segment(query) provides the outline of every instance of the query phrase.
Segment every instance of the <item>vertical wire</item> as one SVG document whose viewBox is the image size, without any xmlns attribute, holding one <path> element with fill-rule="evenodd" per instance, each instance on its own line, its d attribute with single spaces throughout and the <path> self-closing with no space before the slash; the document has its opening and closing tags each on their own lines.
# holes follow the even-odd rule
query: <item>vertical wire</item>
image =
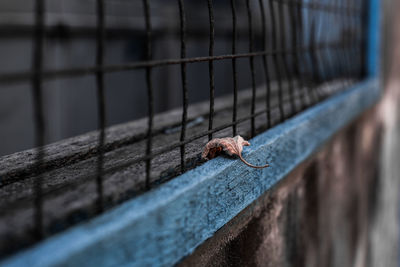
<svg viewBox="0 0 400 267">
<path fill-rule="evenodd" d="M 367 67 L 366 63 L 367 57 L 367 45 L 368 27 L 365 25 L 368 25 L 368 15 L 369 11 L 367 7 L 367 1 L 359 1 L 361 6 L 361 10 L 362 14 L 358 16 L 360 16 L 359 23 L 360 33 L 358 34 L 362 35 L 358 37 L 359 39 L 361 55 L 359 65 L 360 63 L 360 69 L 359 73 L 360 77 L 366 75 L 367 71 Z"/>
<path fill-rule="evenodd" d="M 214 90 L 215 92 L 214 83 L 214 69 L 213 60 L 209 60 L 209 69 L 210 91 L 210 96 L 209 117 L 209 130 L 213 130 L 214 105 Z M 214 37 L 215 33 L 214 26 L 214 17 L 212 0 L 208 0 L 208 4 L 209 24 L 209 55 L 211 58 L 214 54 Z M 211 141 L 213 133 L 209 133 L 208 137 Z"/>
<path fill-rule="evenodd" d="M 341 57 L 340 55 L 341 60 L 340 65 L 341 63 L 341 75 L 345 78 L 348 72 L 347 70 L 348 68 L 347 55 L 344 44 L 345 40 L 343 36 L 341 36 L 342 38 L 340 47 L 338 47 L 339 52 L 340 50 Z M 343 34 L 344 27 L 343 20 L 343 16 L 342 11 L 341 13 L 337 13 L 338 24 L 339 24 L 340 29 L 342 32 Z M 337 6 L 340 10 L 343 8 L 341 0 L 337 0 Z M 345 84 L 344 84 L 345 86 L 347 85 Z"/>
<path fill-rule="evenodd" d="M 43 104 L 42 81 L 43 59 L 44 22 L 44 0 L 36 0 L 35 5 L 35 33 L 33 43 L 33 55 L 32 68 L 34 74 L 32 78 L 33 100 L 35 127 L 35 132 L 36 158 L 35 169 L 38 175 L 35 179 L 34 188 L 34 221 L 36 236 L 37 239 L 42 239 L 44 235 L 43 222 L 43 214 L 42 175 L 40 174 L 40 170 L 43 164 L 45 154 L 44 150 L 45 136 L 45 128 Z"/>
<path fill-rule="evenodd" d="M 323 45 L 323 37 L 324 35 L 320 30 L 323 25 L 324 17 L 323 15 L 329 11 L 320 10 L 317 10 L 315 15 L 316 19 L 316 33 L 317 37 L 316 40 L 317 40 L 316 45 L 316 52 L 315 50 L 317 60 L 320 62 L 319 66 L 321 67 L 320 72 L 321 70 L 320 81 L 325 81 L 327 76 L 326 72 L 329 64 L 327 61 L 327 59 L 324 55 L 324 53 L 323 53 L 325 49 L 320 45 Z"/>
<path fill-rule="evenodd" d="M 304 109 L 305 107 L 304 98 L 305 96 L 303 88 L 304 87 L 303 76 L 301 75 L 300 64 L 300 48 L 298 43 L 298 39 L 296 29 L 296 10 L 297 6 L 296 3 L 290 2 L 290 22 L 291 26 L 290 29 L 292 45 L 290 46 L 294 48 L 294 54 L 293 58 L 294 64 L 294 71 L 298 81 L 297 85 L 299 89 L 299 95 L 300 111 Z"/>
<path fill-rule="evenodd" d="M 104 74 L 101 67 L 103 66 L 104 62 L 104 51 L 105 35 L 104 0 L 97 0 L 97 44 L 96 65 L 100 67 L 100 70 L 96 74 L 97 96 L 97 106 L 99 122 L 99 137 L 98 146 L 97 169 L 97 177 L 96 181 L 97 185 L 97 192 L 98 196 L 97 203 L 98 213 L 104 210 L 103 186 L 104 151 L 105 137 L 105 129 L 106 121 L 105 106 L 104 83 Z"/>
<path fill-rule="evenodd" d="M 283 70 L 284 70 L 287 81 L 287 86 L 289 90 L 289 98 L 291 110 L 292 111 L 288 114 L 294 114 L 296 111 L 294 99 L 294 95 L 293 78 L 289 70 L 287 59 L 287 52 L 285 52 L 286 48 L 287 48 L 286 43 L 286 27 L 284 13 L 283 8 L 284 4 L 282 2 L 278 2 L 278 15 L 279 19 L 280 35 L 280 45 L 283 51 L 284 52 L 280 53 L 282 61 Z"/>
<path fill-rule="evenodd" d="M 97 177 L 96 181 L 98 198 L 97 201 L 97 211 L 100 212 L 104 210 L 103 185 L 104 152 L 105 134 L 105 127 L 106 123 L 105 112 L 105 106 L 104 83 L 104 75 L 103 71 L 99 70 L 96 74 L 97 96 L 98 123 L 99 133 L 98 147 L 97 168 Z M 105 40 L 104 17 L 104 0 L 97 0 L 97 42 L 96 65 L 101 68 L 104 62 L 104 46 Z"/>
<path fill-rule="evenodd" d="M 344 76 L 345 70 L 345 65 L 347 64 L 345 60 L 345 56 L 341 44 L 340 46 L 338 45 L 336 49 L 337 59 L 339 63 L 339 67 L 338 74 L 340 77 Z M 336 22 L 338 25 L 339 30 L 342 30 L 341 19 L 340 13 L 336 12 L 335 11 L 335 16 Z M 341 7 L 340 0 L 334 0 L 334 5 L 335 5 L 337 9 L 341 9 Z M 340 34 L 339 37 L 341 38 Z"/>
<path fill-rule="evenodd" d="M 236 122 L 237 118 L 237 75 L 236 62 L 236 58 L 233 58 L 232 61 L 233 83 L 233 108 L 232 121 L 233 125 L 232 126 L 232 130 L 233 136 L 236 136 L 237 132 L 237 126 Z M 236 55 L 236 47 L 237 31 L 236 26 L 237 28 L 237 22 L 236 11 L 235 0 L 230 0 L 232 15 L 232 55 Z"/>
<path fill-rule="evenodd" d="M 275 67 L 275 71 L 276 77 L 278 84 L 278 97 L 279 117 L 279 121 L 283 121 L 285 118 L 285 116 L 283 108 L 283 99 L 282 84 L 280 70 L 278 61 L 277 48 L 278 44 L 277 42 L 276 21 L 274 9 L 273 4 L 273 0 L 269 0 L 269 5 L 271 21 L 272 38 L 271 38 L 273 54 L 273 60 Z"/>
<path fill-rule="evenodd" d="M 250 55 L 249 59 L 251 75 L 252 92 L 251 105 L 251 137 L 255 137 L 255 115 L 254 117 L 255 111 L 256 87 L 255 78 L 254 61 L 254 57 Z M 254 51 L 253 36 L 252 14 L 250 5 L 249 1 L 251 0 L 246 0 L 247 13 L 248 21 L 248 26 L 249 38 L 248 42 L 249 48 L 249 53 L 251 53 Z"/>
<path fill-rule="evenodd" d="M 351 60 L 349 59 L 346 47 L 347 36 L 346 38 L 347 33 L 345 32 L 346 26 L 345 22 L 346 20 L 344 13 L 345 12 L 340 12 L 338 17 L 340 22 L 342 33 L 344 33 L 342 37 L 341 44 L 341 49 L 343 57 L 343 67 L 342 65 L 343 72 L 343 76 L 349 78 L 349 65 L 351 64 Z M 338 0 L 340 9 L 342 10 L 344 6 L 343 6 L 342 2 L 344 1 Z"/>
<path fill-rule="evenodd" d="M 154 116 L 154 107 L 153 90 L 151 76 L 152 78 L 152 71 L 151 67 L 146 67 L 146 79 L 148 99 L 148 126 L 147 135 L 146 152 L 146 156 L 151 155 L 152 141 L 153 122 Z M 143 0 L 143 5 L 145 18 L 146 36 L 146 60 L 152 60 L 152 29 L 150 17 L 150 11 L 149 4 L 148 0 Z M 146 161 L 146 179 L 145 186 L 146 184 L 146 189 L 150 189 L 151 160 L 149 157 Z"/>
<path fill-rule="evenodd" d="M 304 45 L 304 39 L 303 21 L 302 0 L 299 0 L 298 5 L 297 11 L 299 34 L 298 33 L 299 39 L 298 37 L 299 49 L 301 49 Z M 301 77 L 303 77 L 303 81 L 304 89 L 308 95 L 309 103 L 310 104 L 312 103 L 313 93 L 312 95 L 311 89 L 309 85 L 309 83 L 304 82 L 304 77 L 302 74 Z M 303 60 L 303 65 L 305 68 L 308 64 L 307 63 L 307 52 L 305 51 L 300 54 L 299 52 L 299 59 L 300 55 Z M 299 65 L 300 65 L 301 60 L 300 59 Z M 300 69 L 300 73 L 301 75 L 301 71 Z M 309 69 L 305 70 L 308 71 L 308 70 Z"/>
<path fill-rule="evenodd" d="M 332 56 L 330 50 L 331 52 L 332 48 L 330 45 L 327 45 L 324 50 L 325 52 L 325 56 L 327 64 L 328 73 L 326 77 L 328 80 L 332 78 L 332 74 L 334 73 L 334 64 L 332 60 Z M 327 27 L 327 28 L 325 31 L 325 42 L 326 44 L 330 44 L 331 43 L 330 36 L 332 36 L 332 32 L 331 28 L 333 27 Z M 332 18 L 332 13 L 329 13 L 326 18 L 322 17 L 325 21 L 325 25 L 330 25 L 329 21 L 330 22 Z"/>
<path fill-rule="evenodd" d="M 358 37 L 359 31 L 358 33 L 359 28 L 358 26 L 357 19 L 359 14 L 357 11 L 357 14 L 353 13 L 352 16 L 353 33 L 352 42 L 352 46 L 355 51 L 356 51 L 357 55 L 355 62 L 355 67 L 354 72 L 355 77 L 359 78 L 359 71 L 360 67 L 359 62 L 360 62 L 361 50 L 359 49 L 358 42 Z M 354 0 L 352 2 L 352 8 L 355 9 L 353 8 L 357 7 L 357 2 L 358 1 Z"/>
<path fill-rule="evenodd" d="M 181 74 L 183 94 L 183 108 L 182 115 L 181 132 L 180 141 L 182 142 L 185 140 L 187 123 L 188 96 L 187 82 L 186 73 L 186 63 L 182 62 L 181 65 Z M 178 0 L 180 19 L 180 27 L 181 49 L 181 59 L 186 58 L 186 17 L 183 0 Z M 184 172 L 185 168 L 185 146 L 184 144 L 180 146 L 181 162 L 181 172 Z"/>
<path fill-rule="evenodd" d="M 354 78 L 355 74 L 357 59 L 357 50 L 354 41 L 355 28 L 353 22 L 352 8 L 353 8 L 352 0 L 348 0 L 347 2 L 346 9 L 346 14 L 348 26 L 348 41 L 346 45 L 348 50 L 349 58 L 351 64 L 349 66 L 349 71 L 350 78 Z"/>
<path fill-rule="evenodd" d="M 357 14 L 358 19 L 354 22 L 358 25 L 357 30 L 357 42 L 356 49 L 359 49 L 359 53 L 360 53 L 358 60 L 358 71 L 357 76 L 358 74 L 360 79 L 363 75 L 364 73 L 363 71 L 365 66 L 364 61 L 365 56 L 364 43 L 364 30 L 365 32 L 367 27 L 363 27 L 364 23 L 364 18 L 366 11 L 365 5 L 365 1 L 357 1 L 355 6 L 358 6 L 359 3 L 361 12 Z"/>
<path fill-rule="evenodd" d="M 349 0 L 348 3 L 348 16 L 349 24 L 351 31 L 350 33 L 348 46 L 353 52 L 355 59 L 352 63 L 351 74 L 352 77 L 354 77 L 354 74 L 357 69 L 358 53 L 356 52 L 358 52 L 356 48 L 355 36 L 356 26 L 351 10 L 355 6 L 353 0 Z"/>
<path fill-rule="evenodd" d="M 310 39 L 310 46 L 309 44 L 310 49 L 311 65 L 310 63 L 312 74 L 313 84 L 313 89 L 314 95 L 318 103 L 320 101 L 320 97 L 317 90 L 316 89 L 315 83 L 319 83 L 320 82 L 319 71 L 320 70 L 317 58 L 316 51 L 316 27 L 314 17 L 313 15 L 311 20 Z"/>
<path fill-rule="evenodd" d="M 312 81 L 311 86 L 311 90 L 313 94 L 314 98 L 314 103 L 316 103 L 320 101 L 320 99 L 318 93 L 316 89 L 316 85 L 319 81 L 318 72 L 319 68 L 317 58 L 316 60 L 315 47 L 315 41 L 316 29 L 315 25 L 314 14 L 315 10 L 311 9 L 309 9 L 310 14 L 309 19 L 311 23 L 309 34 L 309 45 L 308 43 L 310 60 L 309 64 L 311 72 L 311 77 Z"/>
<path fill-rule="evenodd" d="M 350 0 L 346 0 L 345 8 L 346 12 L 343 12 L 343 21 L 347 30 L 346 31 L 343 46 L 344 44 L 345 51 L 347 51 L 348 65 L 348 69 L 347 69 L 349 80 L 352 76 L 352 67 L 354 63 L 351 59 L 352 59 L 352 50 L 350 44 L 351 46 L 351 28 L 350 13 L 351 15 L 350 8 Z"/>
<path fill-rule="evenodd" d="M 266 107 L 267 123 L 267 127 L 270 128 L 271 126 L 271 112 L 270 108 L 271 104 L 270 101 L 271 85 L 271 81 L 268 69 L 267 60 L 267 58 L 265 54 L 262 57 L 263 66 L 265 75 L 266 91 Z M 259 0 L 259 4 L 261 11 L 262 34 L 263 38 L 263 47 L 265 52 L 267 49 L 267 42 L 266 37 L 267 39 L 266 28 L 266 21 L 265 10 L 263 0 Z"/>
</svg>

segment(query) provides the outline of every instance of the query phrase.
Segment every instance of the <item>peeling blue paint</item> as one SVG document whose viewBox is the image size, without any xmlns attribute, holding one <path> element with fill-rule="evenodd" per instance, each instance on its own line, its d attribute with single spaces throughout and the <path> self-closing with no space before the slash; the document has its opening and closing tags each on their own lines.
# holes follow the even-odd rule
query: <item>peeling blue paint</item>
<svg viewBox="0 0 400 267">
<path fill-rule="evenodd" d="M 370 107 L 378 100 L 381 92 L 377 79 L 369 79 L 344 92 L 340 93 L 250 140 L 252 145 L 245 148 L 243 156 L 251 162 L 270 162 L 270 168 L 258 170 L 248 168 L 239 161 L 220 157 L 212 160 L 166 183 L 158 188 L 125 203 L 87 222 L 49 239 L 0 263 L 3 267 L 20 266 L 40 267 L 49 266 L 143 266 L 151 265 L 161 266 L 172 265 L 190 253 L 225 224 L 285 176 L 308 157 L 337 131 L 357 117 L 361 112 Z"/>
</svg>

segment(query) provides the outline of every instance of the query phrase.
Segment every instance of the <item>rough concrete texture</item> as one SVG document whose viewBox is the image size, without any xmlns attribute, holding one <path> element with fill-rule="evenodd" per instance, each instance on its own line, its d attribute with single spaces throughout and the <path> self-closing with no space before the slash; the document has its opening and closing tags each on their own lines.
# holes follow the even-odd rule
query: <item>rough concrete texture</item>
<svg viewBox="0 0 400 267">
<path fill-rule="evenodd" d="M 194 253 L 181 262 L 181 266 L 323 266 L 379 266 L 399 266 L 399 235 L 400 147 L 400 65 L 400 28 L 394 28 L 394 41 L 390 71 L 386 73 L 385 90 L 383 98 L 378 105 L 364 114 L 329 141 L 317 154 L 301 165 L 280 183 L 244 210 L 209 239 L 196 249 Z M 400 16 L 393 25 L 400 25 Z"/>
</svg>

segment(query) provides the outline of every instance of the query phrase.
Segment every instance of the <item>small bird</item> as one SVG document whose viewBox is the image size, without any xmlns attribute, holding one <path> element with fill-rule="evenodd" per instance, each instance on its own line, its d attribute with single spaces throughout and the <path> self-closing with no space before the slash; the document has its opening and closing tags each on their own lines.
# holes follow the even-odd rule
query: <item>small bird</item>
<svg viewBox="0 0 400 267">
<path fill-rule="evenodd" d="M 237 155 L 243 163 L 250 167 L 259 169 L 269 167 L 269 163 L 263 166 L 256 166 L 251 164 L 244 160 L 241 154 L 244 146 L 248 146 L 251 144 L 245 140 L 239 135 L 235 136 L 236 137 L 215 138 L 209 141 L 206 145 L 202 154 L 202 158 L 208 160 L 214 158 L 218 156 L 223 152 L 224 152 L 230 156 Z"/>
</svg>

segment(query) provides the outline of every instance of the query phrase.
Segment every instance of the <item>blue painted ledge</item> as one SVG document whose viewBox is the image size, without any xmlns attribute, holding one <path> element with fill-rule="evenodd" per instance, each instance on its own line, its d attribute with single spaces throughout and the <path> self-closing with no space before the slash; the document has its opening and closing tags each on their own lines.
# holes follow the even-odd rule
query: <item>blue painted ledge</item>
<svg viewBox="0 0 400 267">
<path fill-rule="evenodd" d="M 250 147 L 245 148 L 244 155 L 250 162 L 261 165 L 268 161 L 271 167 L 266 169 L 258 170 L 249 168 L 239 161 L 220 157 L 206 163 L 135 199 L 131 200 L 96 218 L 49 239 L 0 263 L 1 266 L 121 266 L 172 265 L 190 253 L 226 223 L 307 158 L 336 132 L 355 118 L 378 100 L 381 92 L 378 80 L 369 79 L 342 93 L 338 94 L 252 139 Z"/>
</svg>

